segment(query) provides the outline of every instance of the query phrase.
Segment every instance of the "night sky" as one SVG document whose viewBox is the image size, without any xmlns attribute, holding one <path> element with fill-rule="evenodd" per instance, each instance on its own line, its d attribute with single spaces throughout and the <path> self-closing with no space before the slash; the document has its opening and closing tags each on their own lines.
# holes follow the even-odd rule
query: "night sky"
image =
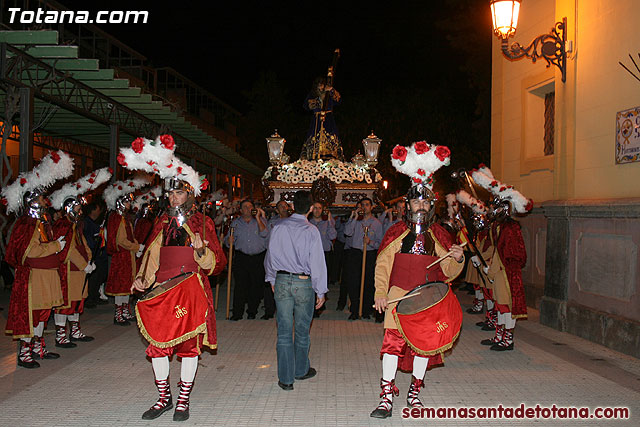
<svg viewBox="0 0 640 427">
<path fill-rule="evenodd" d="M 295 2 L 282 1 L 186 2 L 77 1 L 61 0 L 72 10 L 149 10 L 149 24 L 103 24 L 99 27 L 148 57 L 154 67 L 170 66 L 209 90 L 215 95 L 240 111 L 246 119 L 239 130 L 240 137 L 249 141 L 267 136 L 276 126 L 290 142 L 292 158 L 296 158 L 309 122 L 302 104 L 314 78 L 326 74 L 335 48 L 342 51 L 334 84 L 343 96 L 343 103 L 335 113 L 347 157 L 351 156 L 372 128 L 384 140 L 383 155 L 396 143 L 409 144 L 417 139 L 452 147 L 454 165 L 471 167 L 479 161 L 488 162 L 490 102 L 491 19 L 487 0 L 455 0 L 384 3 L 351 1 Z M 246 154 L 252 160 L 262 165 L 267 160 Z"/>
</svg>

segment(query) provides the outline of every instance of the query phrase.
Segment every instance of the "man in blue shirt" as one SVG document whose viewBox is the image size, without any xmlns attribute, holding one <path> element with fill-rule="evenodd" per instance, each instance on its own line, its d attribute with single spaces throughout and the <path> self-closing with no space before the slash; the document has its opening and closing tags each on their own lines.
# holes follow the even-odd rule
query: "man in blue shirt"
<svg viewBox="0 0 640 427">
<path fill-rule="evenodd" d="M 275 225 L 281 220 L 290 216 L 290 207 L 288 203 L 284 200 L 280 200 L 276 205 L 277 214 L 270 218 L 268 222 L 268 227 L 271 231 Z"/>
<path fill-rule="evenodd" d="M 382 222 L 384 234 L 390 227 L 403 219 L 405 210 L 405 203 L 403 199 L 396 201 L 395 205 L 387 209 L 379 216 L 379 220 Z"/>
<path fill-rule="evenodd" d="M 257 209 L 255 218 L 253 217 L 254 205 L 251 200 L 243 200 L 240 205 L 241 217 L 234 219 L 231 224 L 234 229 L 234 252 L 232 270 L 233 277 L 235 282 L 233 302 L 233 313 L 231 320 L 237 321 L 243 318 L 245 308 L 247 304 L 248 319 L 255 319 L 260 301 L 264 293 L 264 272 L 263 267 L 264 257 L 267 246 L 269 232 L 265 212 L 261 209 Z M 229 244 L 229 232 L 225 237 L 225 245 Z"/>
<path fill-rule="evenodd" d="M 354 250 L 348 266 L 351 271 L 348 284 L 349 288 L 350 309 L 351 313 L 348 320 L 355 320 L 359 318 L 360 289 L 362 270 L 363 247 L 366 242 L 366 259 L 362 317 L 368 320 L 373 312 L 374 294 L 374 275 L 377 250 L 383 237 L 383 230 L 381 222 L 372 215 L 373 204 L 371 199 L 363 198 L 361 202 L 364 219 L 358 220 L 356 216 L 356 210 L 352 211 L 350 218 L 345 227 L 345 235 L 353 237 L 351 244 Z M 365 227 L 369 228 L 365 235 Z M 381 322 L 383 317 L 379 316 Z"/>
<path fill-rule="evenodd" d="M 294 379 L 303 380 L 316 376 L 316 370 L 309 365 L 309 348 L 310 344 L 309 331 L 314 309 L 323 306 L 327 290 L 327 272 L 323 257 L 322 241 L 319 230 L 308 222 L 305 216 L 309 211 L 311 204 L 310 192 L 306 191 L 297 191 L 294 196 L 294 213 L 291 217 L 281 220 L 273 229 L 270 237 L 268 250 L 264 261 L 265 271 L 265 280 L 272 284 L 277 308 L 277 336 L 278 384 L 283 390 L 293 390 Z M 295 329 L 295 339 L 292 338 Z"/>
</svg>

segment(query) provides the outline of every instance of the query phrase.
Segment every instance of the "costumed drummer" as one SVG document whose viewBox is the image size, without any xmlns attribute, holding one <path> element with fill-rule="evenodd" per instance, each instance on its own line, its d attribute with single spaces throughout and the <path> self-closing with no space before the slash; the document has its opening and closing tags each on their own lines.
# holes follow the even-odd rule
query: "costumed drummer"
<svg viewBox="0 0 640 427">
<path fill-rule="evenodd" d="M 64 301 L 58 269 L 59 263 L 58 255 L 64 248 L 66 244 L 64 237 L 54 239 L 50 221 L 45 213 L 46 209 L 44 190 L 60 179 L 68 177 L 73 171 L 73 161 L 69 155 L 61 151 L 49 153 L 31 172 L 20 174 L 14 183 L 2 189 L 2 200 L 6 207 L 8 214 L 22 211 L 15 224 L 6 248 L 5 259 L 9 265 L 15 268 L 15 280 L 12 288 L 6 328 L 5 332 L 20 340 L 17 365 L 27 368 L 36 368 L 40 366 L 34 359 L 56 359 L 60 354 L 47 352 L 43 335 L 45 324 L 50 315 L 52 308 L 63 305 Z"/>
<path fill-rule="evenodd" d="M 427 145 L 423 140 L 409 147 L 395 146 L 392 156 L 392 163 L 398 171 L 411 177 L 411 187 L 406 195 L 407 211 L 404 221 L 395 224 L 387 231 L 381 244 L 376 261 L 375 280 L 375 307 L 380 313 L 385 312 L 384 327 L 384 337 L 381 352 L 382 359 L 381 402 L 371 414 L 372 418 L 386 418 L 392 415 L 392 399 L 400 393 L 395 385 L 395 377 L 398 366 L 403 370 L 412 370 L 413 376 L 407 396 L 408 407 L 422 407 L 418 396 L 428 364 L 441 364 L 441 354 L 451 346 L 455 337 L 451 341 L 433 351 L 427 352 L 409 346 L 404 334 L 400 332 L 392 313 L 396 303 L 388 304 L 389 300 L 401 297 L 425 282 L 449 282 L 460 274 L 464 265 L 463 249 L 458 245 L 453 244 L 450 234 L 441 226 L 434 222 L 434 207 L 436 196 L 432 190 L 434 172 L 444 165 L 448 165 L 450 153 L 448 147 Z M 427 270 L 427 266 L 446 254 L 449 250 L 451 255 Z M 421 333 L 428 335 L 437 335 L 435 329 L 425 327 Z"/>
<path fill-rule="evenodd" d="M 133 143 L 131 149 L 121 149 L 120 163 L 127 168 L 140 168 L 148 171 L 144 165 L 149 161 L 155 162 L 153 170 L 164 179 L 164 190 L 170 205 L 155 223 L 142 259 L 141 268 L 132 286 L 131 291 L 143 291 L 149 288 L 160 291 L 156 296 L 148 300 L 143 297 L 137 304 L 136 314 L 140 331 L 149 342 L 146 353 L 151 359 L 159 396 L 157 402 L 142 415 L 142 419 L 154 419 L 173 407 L 169 381 L 169 357 L 175 353 L 182 360 L 178 395 L 173 420 L 183 421 L 189 418 L 189 405 L 198 363 L 203 346 L 213 349 L 217 348 L 216 327 L 212 293 L 207 276 L 217 274 L 226 266 L 226 259 L 217 238 L 213 221 L 194 208 L 195 197 L 209 184 L 197 172 L 174 156 L 175 145 L 172 136 L 163 135 L 154 142 L 140 138 Z M 163 287 L 168 283 L 175 283 L 175 287 Z"/>
<path fill-rule="evenodd" d="M 60 266 L 59 270 L 65 302 L 64 306 L 56 308 L 54 315 L 54 319 L 56 327 L 56 347 L 67 348 L 77 347 L 74 341 L 85 342 L 94 341 L 93 337 L 85 335 L 80 328 L 80 315 L 84 310 L 84 302 L 88 295 L 88 289 L 86 277 L 97 268 L 92 260 L 91 250 L 83 232 L 83 223 L 80 219 L 81 206 L 86 203 L 82 194 L 95 189 L 110 179 L 111 174 L 107 168 L 103 168 L 83 177 L 75 182 L 68 183 L 51 195 L 50 199 L 53 209 L 62 210 L 65 214 L 53 225 L 54 237 L 63 237 L 67 243 L 63 251 L 59 253 Z M 67 337 L 67 319 L 71 327 L 70 335 Z"/>
</svg>

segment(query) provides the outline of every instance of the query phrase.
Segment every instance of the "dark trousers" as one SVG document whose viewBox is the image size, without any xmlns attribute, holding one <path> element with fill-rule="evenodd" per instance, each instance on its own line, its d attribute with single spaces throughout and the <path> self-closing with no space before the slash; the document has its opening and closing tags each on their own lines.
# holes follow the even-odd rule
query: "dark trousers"
<svg viewBox="0 0 640 427">
<path fill-rule="evenodd" d="M 232 272 L 235 283 L 233 302 L 233 316 L 243 316 L 246 303 L 248 305 L 247 312 L 250 315 L 256 315 L 261 298 L 263 298 L 265 281 L 264 261 L 265 251 L 255 255 L 248 255 L 235 250 L 233 259 Z"/>
<path fill-rule="evenodd" d="M 87 283 L 88 289 L 88 294 L 87 301 L 95 303 L 99 300 L 99 290 L 101 285 L 106 282 L 108 275 L 108 260 L 105 256 L 105 258 L 95 260 L 96 269 L 89 275 Z"/>
<path fill-rule="evenodd" d="M 340 261 L 340 271 L 341 275 L 340 282 L 340 290 L 338 303 L 338 307 L 343 307 L 346 305 L 349 287 L 353 270 L 351 266 L 352 262 L 353 254 L 355 250 L 351 248 L 342 250 L 342 255 Z M 343 246 L 344 249 L 344 243 Z"/>
<path fill-rule="evenodd" d="M 362 268 L 362 250 L 357 249 L 353 249 L 353 254 L 349 263 L 351 271 L 349 283 L 349 288 L 350 310 L 352 314 L 358 314 L 360 297 L 360 288 Z M 374 283 L 375 264 L 377 254 L 377 250 L 367 250 L 366 257 L 365 276 L 363 298 L 363 316 L 369 315 L 373 312 L 374 292 L 375 294 Z"/>
<path fill-rule="evenodd" d="M 276 305 L 274 297 L 274 293 L 271 287 L 271 284 L 267 282 L 264 282 L 264 289 L 263 293 L 264 297 L 264 301 L 265 315 L 270 316 L 274 315 L 276 309 Z"/>
<path fill-rule="evenodd" d="M 341 279 L 341 275 L 343 263 L 344 249 L 344 243 L 337 240 L 335 240 L 332 253 L 333 260 L 331 273 L 329 277 L 331 283 L 338 283 Z"/>
</svg>

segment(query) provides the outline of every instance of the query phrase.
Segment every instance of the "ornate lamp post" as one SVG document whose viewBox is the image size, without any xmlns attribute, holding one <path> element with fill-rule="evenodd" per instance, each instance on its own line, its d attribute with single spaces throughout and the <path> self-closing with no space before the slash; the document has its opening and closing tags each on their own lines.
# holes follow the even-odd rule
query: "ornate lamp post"
<svg viewBox="0 0 640 427">
<path fill-rule="evenodd" d="M 382 140 L 375 135 L 372 130 L 370 135 L 366 138 L 362 140 L 365 156 L 366 162 L 368 165 L 373 167 L 377 165 L 378 160 L 378 156 L 380 145 Z"/>
<path fill-rule="evenodd" d="M 536 38 L 525 48 L 516 41 L 509 47 L 507 39 L 515 34 L 518 22 L 521 0 L 491 0 L 490 4 L 493 22 L 494 33 L 502 40 L 502 52 L 505 57 L 511 60 L 516 60 L 525 57 L 529 58 L 535 63 L 537 59 L 542 58 L 547 61 L 547 68 L 552 64 L 558 67 L 562 74 L 562 82 L 566 82 L 566 40 L 567 22 L 566 17 L 560 22 L 556 22 L 550 33 L 541 35 Z"/>
<path fill-rule="evenodd" d="M 270 163 L 274 166 L 282 164 L 282 159 L 284 151 L 284 145 L 286 140 L 279 135 L 276 128 L 274 133 L 270 137 L 266 138 L 269 158 Z"/>
</svg>

